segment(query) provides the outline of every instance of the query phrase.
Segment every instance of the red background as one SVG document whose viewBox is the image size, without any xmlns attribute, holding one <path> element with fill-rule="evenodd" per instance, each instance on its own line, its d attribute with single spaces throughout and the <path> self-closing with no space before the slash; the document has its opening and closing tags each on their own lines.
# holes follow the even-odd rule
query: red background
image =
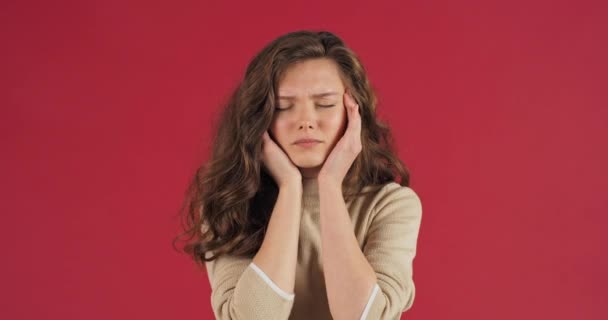
<svg viewBox="0 0 608 320">
<path fill-rule="evenodd" d="M 423 1 L 319 2 L 123 1 L 17 1 L 1 3 L 1 112 L 0 117 L 2 197 L 1 250 L 1 319 L 212 319 L 209 282 L 188 257 L 174 252 L 170 242 L 178 230 L 177 210 L 194 168 L 207 156 L 213 120 L 221 103 L 240 79 L 249 60 L 270 40 L 288 31 L 311 28 L 331 30 L 343 38 L 361 57 L 380 98 L 379 115 L 392 126 L 401 157 L 412 171 L 412 187 L 421 197 L 424 213 L 415 264 L 416 300 L 405 319 L 607 319 L 608 294 L 607 219 L 608 103 L 606 89 L 608 77 L 608 9 L 604 1 Z"/>
</svg>

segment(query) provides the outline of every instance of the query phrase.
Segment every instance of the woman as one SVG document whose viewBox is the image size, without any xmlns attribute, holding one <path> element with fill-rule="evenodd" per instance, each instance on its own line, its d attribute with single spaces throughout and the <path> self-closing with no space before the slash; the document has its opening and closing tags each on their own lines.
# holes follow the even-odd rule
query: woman
<svg viewBox="0 0 608 320">
<path fill-rule="evenodd" d="M 211 303 L 216 318 L 223 319 L 397 319 L 412 306 L 415 294 L 412 269 L 422 212 L 420 199 L 409 186 L 409 171 L 393 151 L 390 129 L 376 118 L 376 98 L 359 58 L 337 36 L 329 32 L 297 31 L 280 36 L 261 50 L 249 64 L 244 78 L 229 100 L 221 117 L 210 160 L 197 171 L 183 209 L 186 233 L 191 240 L 183 247 L 207 272 L 212 290 Z"/>
</svg>

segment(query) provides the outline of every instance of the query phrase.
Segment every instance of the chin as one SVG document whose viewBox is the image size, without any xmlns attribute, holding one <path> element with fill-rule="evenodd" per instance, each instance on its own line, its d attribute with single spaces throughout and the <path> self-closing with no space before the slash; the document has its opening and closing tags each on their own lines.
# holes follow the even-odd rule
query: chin
<svg viewBox="0 0 608 320">
<path fill-rule="evenodd" d="M 296 166 L 300 168 L 313 168 L 321 166 L 323 164 L 324 160 L 321 156 L 317 157 L 308 156 L 306 157 L 296 157 L 293 161 Z"/>
</svg>

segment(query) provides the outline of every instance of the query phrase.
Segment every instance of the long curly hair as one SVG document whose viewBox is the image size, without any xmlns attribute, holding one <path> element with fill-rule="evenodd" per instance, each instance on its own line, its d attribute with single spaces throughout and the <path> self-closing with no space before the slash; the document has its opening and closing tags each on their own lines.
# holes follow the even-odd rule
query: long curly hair
<svg viewBox="0 0 608 320">
<path fill-rule="evenodd" d="M 196 170 L 189 184 L 179 214 L 183 231 L 173 241 L 173 247 L 178 250 L 175 242 L 184 239 L 183 251 L 192 256 L 196 263 L 205 269 L 205 261 L 211 261 L 224 254 L 245 257 L 253 257 L 261 246 L 273 208 L 278 196 L 278 186 L 262 164 L 262 134 L 270 127 L 277 102 L 276 96 L 278 81 L 291 64 L 307 59 L 324 58 L 332 59 L 339 67 L 340 75 L 348 91 L 359 105 L 362 124 L 361 131 L 362 149 L 344 178 L 342 189 L 346 201 L 363 193 L 363 188 L 367 186 L 373 192 L 392 180 L 403 186 L 409 186 L 409 170 L 396 155 L 390 128 L 376 117 L 377 98 L 359 58 L 339 37 L 328 31 L 301 30 L 284 34 L 268 44 L 250 61 L 243 78 L 229 98 L 222 110 L 212 146 L 210 159 Z"/>
</svg>

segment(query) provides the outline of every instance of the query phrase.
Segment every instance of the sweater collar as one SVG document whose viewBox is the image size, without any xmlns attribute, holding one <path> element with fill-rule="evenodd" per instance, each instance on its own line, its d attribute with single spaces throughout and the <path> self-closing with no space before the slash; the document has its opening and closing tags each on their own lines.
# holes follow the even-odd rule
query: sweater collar
<svg viewBox="0 0 608 320">
<path fill-rule="evenodd" d="M 318 181 L 316 177 L 312 178 L 307 178 L 303 177 L 302 180 L 302 195 L 305 197 L 317 197 L 318 195 Z"/>
</svg>

